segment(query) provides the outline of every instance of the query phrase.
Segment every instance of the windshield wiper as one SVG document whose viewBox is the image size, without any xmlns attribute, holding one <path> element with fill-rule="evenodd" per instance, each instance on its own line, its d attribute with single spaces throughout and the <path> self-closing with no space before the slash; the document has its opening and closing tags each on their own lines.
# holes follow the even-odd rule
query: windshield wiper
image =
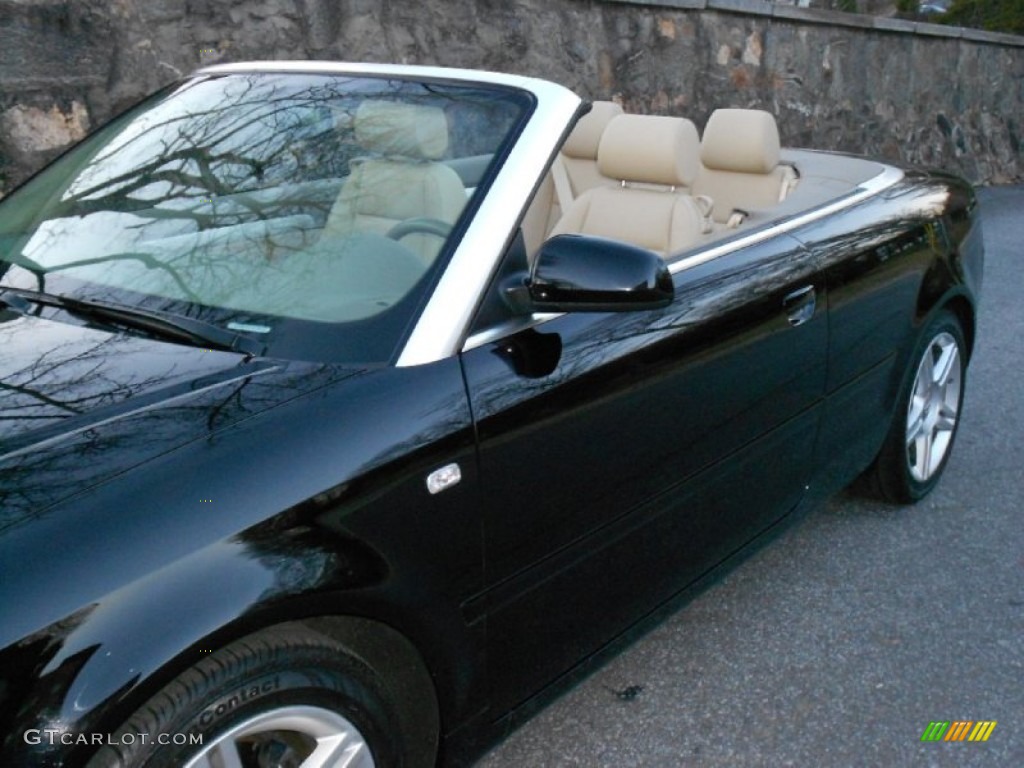
<svg viewBox="0 0 1024 768">
<path fill-rule="evenodd" d="M 263 343 L 250 337 L 227 330 L 208 322 L 168 312 L 133 307 L 95 300 L 89 300 L 25 290 L 6 288 L 0 295 L 0 302 L 19 312 L 24 312 L 28 302 L 56 307 L 79 316 L 140 330 L 157 337 L 204 347 L 236 352 L 252 356 L 262 355 L 265 350 Z"/>
</svg>

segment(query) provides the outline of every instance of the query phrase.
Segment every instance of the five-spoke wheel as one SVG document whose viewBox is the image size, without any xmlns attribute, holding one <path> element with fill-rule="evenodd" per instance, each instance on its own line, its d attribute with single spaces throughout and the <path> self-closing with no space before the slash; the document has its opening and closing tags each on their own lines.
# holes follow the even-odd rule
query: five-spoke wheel
<svg viewBox="0 0 1024 768">
<path fill-rule="evenodd" d="M 966 368 L 966 347 L 963 331 L 956 316 L 947 311 L 940 311 L 924 328 L 911 359 L 913 374 L 905 384 L 887 439 L 866 476 L 879 496 L 896 503 L 909 503 L 921 499 L 936 485 L 949 458 L 960 419 Z"/>
<path fill-rule="evenodd" d="M 243 768 L 247 766 L 311 768 L 375 768 L 374 758 L 364 736 L 352 722 L 338 713 L 324 708 L 308 706 L 288 706 L 270 710 L 250 717 L 218 736 L 197 755 L 186 763 L 185 768 Z"/>
<path fill-rule="evenodd" d="M 926 349 L 918 367 L 907 409 L 906 443 L 908 467 L 913 479 L 921 483 L 928 481 L 940 468 L 950 449 L 959 414 L 962 383 L 961 351 L 956 338 L 950 333 L 944 331 L 933 338 Z"/>
</svg>

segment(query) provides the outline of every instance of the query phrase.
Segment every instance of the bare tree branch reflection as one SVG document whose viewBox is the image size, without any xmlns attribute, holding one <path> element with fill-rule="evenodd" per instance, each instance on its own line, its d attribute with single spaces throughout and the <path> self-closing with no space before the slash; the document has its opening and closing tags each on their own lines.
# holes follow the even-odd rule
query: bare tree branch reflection
<svg viewBox="0 0 1024 768">
<path fill-rule="evenodd" d="M 148 460 L 184 443 L 246 418 L 277 403 L 326 384 L 352 372 L 326 365 L 296 365 L 293 369 L 258 372 L 197 392 L 193 396 L 159 408 L 134 408 L 130 399 L 150 392 L 158 397 L 174 384 L 175 360 L 164 361 L 163 368 L 152 367 L 144 378 L 137 371 L 147 371 L 138 358 L 126 365 L 115 364 L 130 355 L 116 356 L 108 349 L 100 366 L 88 357 L 68 358 L 62 362 L 69 366 L 85 366 L 73 381 L 79 393 L 62 401 L 56 394 L 66 375 L 54 366 L 52 375 L 46 378 L 50 388 L 38 387 L 25 398 L 41 409 L 46 398 L 56 399 L 56 405 L 46 404 L 63 438 L 47 441 L 48 432 L 28 433 L 21 442 L 26 449 L 4 455 L 0 447 L 0 532 L 46 514 L 46 509 L 75 491 L 91 487 L 133 465 Z M 3 447 L 18 447 L 8 423 L 0 422 L 0 428 L 8 437 Z M 198 373 L 194 368 L 176 376 L 183 383 Z M 107 419 L 97 419 L 96 413 L 108 413 Z M 4 416 L 9 402 L 4 394 Z M 115 343 L 131 337 L 115 337 Z M 93 460 L 104 455 L 106 461 Z M 36 428 L 26 423 L 23 429 Z"/>
<path fill-rule="evenodd" d="M 420 279 L 433 260 L 407 258 L 418 251 L 414 237 L 385 244 L 369 213 L 352 232 L 324 228 L 354 167 L 371 160 L 392 163 L 392 148 L 361 145 L 356 136 L 356 113 L 367 100 L 426 106 L 443 114 L 447 137 L 443 160 L 469 158 L 473 174 L 451 200 L 481 186 L 488 162 L 523 115 L 523 106 L 507 93 L 480 88 L 384 79 L 265 72 L 196 78 L 162 94 L 94 135 L 6 201 L 0 240 L 0 268 L 5 284 L 171 313 L 231 329 L 232 324 L 248 327 L 272 354 L 309 354 L 274 348 L 277 326 L 295 321 L 308 323 L 311 334 L 325 330 L 322 326 L 378 318 L 374 322 L 332 331 L 336 347 L 353 351 L 336 359 L 387 360 L 406 321 L 397 317 L 418 307 L 415 299 L 390 313 L 408 294 L 429 284 Z M 360 199 L 393 198 L 405 194 L 400 183 L 387 188 L 360 187 Z M 394 162 L 412 177 L 422 158 L 402 156 Z M 344 242 L 368 233 L 377 234 L 378 242 Z M 416 125 L 397 122 L 387 130 L 414 131 Z"/>
<path fill-rule="evenodd" d="M 103 336 L 97 341 L 94 336 L 79 337 L 41 350 L 35 355 L 17 356 L 16 360 L 28 360 L 21 369 L 12 369 L 5 364 L 7 356 L 14 357 L 11 351 L 13 327 L 0 325 L 0 361 L 4 374 L 0 382 L 0 429 L 9 438 L 28 428 L 13 427 L 11 422 L 56 420 L 120 402 L 175 375 L 175 363 L 154 372 L 127 370 L 119 364 L 118 347 L 123 345 L 123 337 Z"/>
</svg>

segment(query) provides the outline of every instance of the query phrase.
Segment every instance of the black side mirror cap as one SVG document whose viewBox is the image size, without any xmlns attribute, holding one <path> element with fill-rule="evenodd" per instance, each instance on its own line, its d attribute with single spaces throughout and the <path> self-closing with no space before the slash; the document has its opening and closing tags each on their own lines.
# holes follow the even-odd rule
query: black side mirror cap
<svg viewBox="0 0 1024 768">
<path fill-rule="evenodd" d="M 525 285 L 515 290 L 520 296 L 509 298 L 522 306 L 524 287 L 532 312 L 605 312 L 651 310 L 668 306 L 674 298 L 674 288 L 671 274 L 659 255 L 651 251 L 625 242 L 592 236 L 567 234 L 553 237 L 542 245 Z"/>
</svg>

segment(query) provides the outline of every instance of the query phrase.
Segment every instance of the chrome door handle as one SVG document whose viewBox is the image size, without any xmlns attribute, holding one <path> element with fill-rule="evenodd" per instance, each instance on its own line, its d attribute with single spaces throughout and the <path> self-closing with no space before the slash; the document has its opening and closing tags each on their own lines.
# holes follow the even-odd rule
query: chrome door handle
<svg viewBox="0 0 1024 768">
<path fill-rule="evenodd" d="M 783 300 L 783 306 L 787 313 L 787 317 L 791 326 L 795 327 L 803 324 L 813 317 L 816 306 L 816 293 L 814 285 L 806 285 L 787 294 Z"/>
</svg>

